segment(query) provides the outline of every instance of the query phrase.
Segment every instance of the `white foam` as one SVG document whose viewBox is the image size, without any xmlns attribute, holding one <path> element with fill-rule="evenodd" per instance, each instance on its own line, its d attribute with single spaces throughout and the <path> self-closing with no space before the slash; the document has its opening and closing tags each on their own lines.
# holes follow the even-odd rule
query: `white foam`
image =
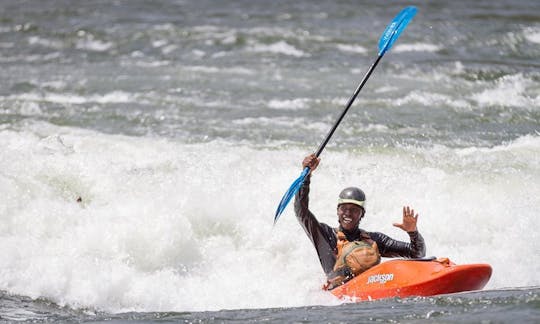
<svg viewBox="0 0 540 324">
<path fill-rule="evenodd" d="M 3 200 L 0 209 L 0 290 L 33 297 L 47 297 L 61 304 L 112 311 L 183 311 L 303 306 L 317 304 L 332 305 L 340 302 L 320 290 L 324 277 L 313 248 L 297 223 L 290 205 L 272 230 L 273 213 L 282 194 L 301 171 L 300 162 L 307 150 L 294 148 L 265 150 L 222 143 L 188 145 L 170 140 L 110 135 L 41 123 L 26 123 L 0 131 L 0 192 Z M 493 266 L 495 272 L 487 288 L 539 285 L 540 263 L 532 262 L 539 251 L 537 208 L 540 204 L 540 136 L 528 136 L 494 148 L 451 149 L 446 147 L 422 148 L 359 148 L 353 152 L 326 151 L 312 181 L 311 208 L 321 221 L 335 225 L 335 195 L 347 185 L 360 185 L 368 195 L 367 216 L 363 222 L 363 228 L 384 232 L 398 239 L 406 239 L 406 234 L 390 224 L 400 220 L 401 206 L 408 203 L 420 213 L 419 227 L 427 242 L 428 254 L 449 257 L 458 263 L 485 262 Z M 83 203 L 75 202 L 80 195 Z"/>
<path fill-rule="evenodd" d="M 244 75 L 254 75 L 255 73 L 253 70 L 238 66 L 239 67 L 223 68 L 216 67 L 210 66 L 187 66 L 183 68 L 188 71 L 207 73 L 226 73 Z"/>
<path fill-rule="evenodd" d="M 358 53 L 363 54 L 367 53 L 367 51 L 365 47 L 358 45 L 342 44 L 338 44 L 337 47 L 340 50 L 346 52 Z"/>
<path fill-rule="evenodd" d="M 41 93 L 28 93 L 8 96 L 7 99 L 16 99 L 28 101 L 28 102 L 43 101 L 58 103 L 69 104 L 100 103 L 124 103 L 134 101 L 135 96 L 129 93 L 121 91 L 114 91 L 101 95 L 97 95 L 83 96 L 75 94 L 63 93 L 62 94 L 49 92 Z"/>
<path fill-rule="evenodd" d="M 48 39 L 36 36 L 30 36 L 32 37 L 28 37 L 28 43 L 32 45 L 39 45 L 45 47 L 57 49 L 61 49 L 65 46 L 63 42 L 58 40 Z"/>
<path fill-rule="evenodd" d="M 435 52 L 440 50 L 442 48 L 439 46 L 434 44 L 424 43 L 414 43 L 412 44 L 396 44 L 395 49 L 394 47 L 393 51 L 398 52 L 409 52 L 413 51 L 420 52 Z"/>
<path fill-rule="evenodd" d="M 524 30 L 524 35 L 526 39 L 530 42 L 540 44 L 540 28 L 536 28 L 530 27 Z"/>
<path fill-rule="evenodd" d="M 160 40 L 155 40 L 151 42 L 152 46 L 155 48 L 157 48 L 162 47 L 168 44 L 168 41 L 164 39 L 158 39 Z"/>
<path fill-rule="evenodd" d="M 490 106 L 494 105 L 499 106 L 520 106 L 529 109 L 534 109 L 540 106 L 540 95 L 536 91 L 536 96 L 534 95 L 536 86 L 536 83 L 522 74 L 516 74 L 514 75 L 507 75 L 498 79 L 492 87 L 472 95 L 472 99 L 482 106 Z"/>
<path fill-rule="evenodd" d="M 297 57 L 305 57 L 310 55 L 300 50 L 284 41 L 280 41 L 270 44 L 255 44 L 247 49 L 254 52 L 266 52 L 280 54 Z"/>
<path fill-rule="evenodd" d="M 112 48 L 115 45 L 111 42 L 95 39 L 89 35 L 90 36 L 77 40 L 76 44 L 76 48 L 95 52 L 104 52 Z"/>
<path fill-rule="evenodd" d="M 42 114 L 43 113 L 39 105 L 35 102 L 28 102 L 26 101 L 21 104 L 20 113 L 20 114 L 28 116 L 37 116 Z"/>
<path fill-rule="evenodd" d="M 407 94 L 405 97 L 393 100 L 393 104 L 398 105 L 398 106 L 408 104 L 415 103 L 419 103 L 425 106 L 435 106 L 443 104 L 448 106 L 457 107 L 469 107 L 470 105 L 467 101 L 463 100 L 456 100 L 455 97 L 448 95 L 437 93 L 422 91 L 418 91 L 414 90 Z"/>
<path fill-rule="evenodd" d="M 270 100 L 268 104 L 269 107 L 275 109 L 304 109 L 309 107 L 308 105 L 310 101 L 310 99 L 304 98 L 295 98 L 297 99 L 287 100 L 281 100 L 273 99 L 275 100 Z"/>
</svg>

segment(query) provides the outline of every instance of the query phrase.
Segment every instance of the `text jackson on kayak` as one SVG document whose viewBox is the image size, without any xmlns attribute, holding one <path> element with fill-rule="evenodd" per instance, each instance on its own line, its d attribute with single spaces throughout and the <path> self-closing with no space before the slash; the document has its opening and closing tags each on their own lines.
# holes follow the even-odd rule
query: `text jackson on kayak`
<svg viewBox="0 0 540 324">
<path fill-rule="evenodd" d="M 401 224 L 394 223 L 393 225 L 407 232 L 410 238 L 410 243 L 395 240 L 382 233 L 376 232 L 368 232 L 358 227 L 361 219 L 365 216 L 365 195 L 363 191 L 354 187 L 345 188 L 339 195 L 337 207 L 337 212 L 339 227 L 334 228 L 324 223 L 320 223 L 309 209 L 309 189 L 311 173 L 316 169 L 320 161 L 314 153 L 304 158 L 302 168 L 309 167 L 311 170 L 295 198 L 295 211 L 297 218 L 314 245 L 316 249 L 322 267 L 328 278 L 327 289 L 335 288 L 380 262 L 381 257 L 395 257 L 416 258 L 425 257 L 425 243 L 417 228 L 418 214 L 414 215 L 414 210 L 403 206 L 403 220 Z"/>
</svg>

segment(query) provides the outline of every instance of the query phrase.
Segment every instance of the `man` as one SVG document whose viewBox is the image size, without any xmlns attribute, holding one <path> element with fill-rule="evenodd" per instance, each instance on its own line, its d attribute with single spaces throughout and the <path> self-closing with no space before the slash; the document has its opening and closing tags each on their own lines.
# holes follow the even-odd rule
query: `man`
<svg viewBox="0 0 540 324">
<path fill-rule="evenodd" d="M 376 254 L 376 258 L 366 257 L 367 265 L 363 265 L 363 269 L 357 271 L 363 271 L 368 267 L 380 262 L 380 257 L 396 257 L 417 258 L 425 256 L 425 246 L 424 241 L 417 229 L 418 214 L 414 215 L 414 210 L 403 206 L 403 220 L 401 224 L 396 223 L 392 224 L 407 232 L 410 238 L 410 243 L 398 241 L 378 232 L 368 232 L 359 228 L 359 222 L 365 215 L 364 205 L 365 201 L 365 196 L 361 189 L 353 187 L 347 188 L 342 191 L 338 200 L 337 212 L 339 227 L 335 229 L 326 224 L 319 222 L 309 209 L 309 189 L 311 173 L 316 169 L 320 161 L 314 153 L 304 158 L 302 164 L 303 168 L 309 167 L 311 171 L 307 176 L 303 185 L 295 197 L 295 211 L 297 218 L 314 245 L 323 269 L 329 280 L 329 290 L 354 277 L 357 273 L 352 273 L 349 266 L 341 267 L 340 260 L 344 263 L 341 255 L 343 243 L 354 242 L 368 242 L 363 247 L 362 256 L 359 257 L 361 264 L 363 256 Z"/>
</svg>

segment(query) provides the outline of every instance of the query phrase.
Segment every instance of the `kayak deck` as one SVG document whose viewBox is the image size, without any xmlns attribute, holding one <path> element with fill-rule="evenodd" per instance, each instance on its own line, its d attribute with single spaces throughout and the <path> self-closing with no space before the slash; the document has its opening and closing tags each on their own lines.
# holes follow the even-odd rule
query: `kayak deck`
<svg viewBox="0 0 540 324">
<path fill-rule="evenodd" d="M 491 266 L 487 264 L 474 264 L 456 265 L 446 258 L 433 259 L 403 259 L 386 261 L 368 270 L 340 286 L 329 291 L 337 297 L 349 299 L 353 301 L 360 301 L 387 298 L 417 296 L 429 296 L 482 289 L 490 279 L 492 272 Z"/>
</svg>

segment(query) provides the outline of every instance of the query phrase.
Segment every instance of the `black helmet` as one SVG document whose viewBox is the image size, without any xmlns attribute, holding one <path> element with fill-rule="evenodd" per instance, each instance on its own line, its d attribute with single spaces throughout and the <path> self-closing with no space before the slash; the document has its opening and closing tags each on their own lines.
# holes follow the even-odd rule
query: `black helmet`
<svg viewBox="0 0 540 324">
<path fill-rule="evenodd" d="M 350 203 L 355 204 L 364 208 L 366 198 L 364 192 L 360 189 L 356 187 L 349 187 L 344 189 L 343 189 L 339 195 L 338 204 L 338 205 L 346 203 Z"/>
</svg>

